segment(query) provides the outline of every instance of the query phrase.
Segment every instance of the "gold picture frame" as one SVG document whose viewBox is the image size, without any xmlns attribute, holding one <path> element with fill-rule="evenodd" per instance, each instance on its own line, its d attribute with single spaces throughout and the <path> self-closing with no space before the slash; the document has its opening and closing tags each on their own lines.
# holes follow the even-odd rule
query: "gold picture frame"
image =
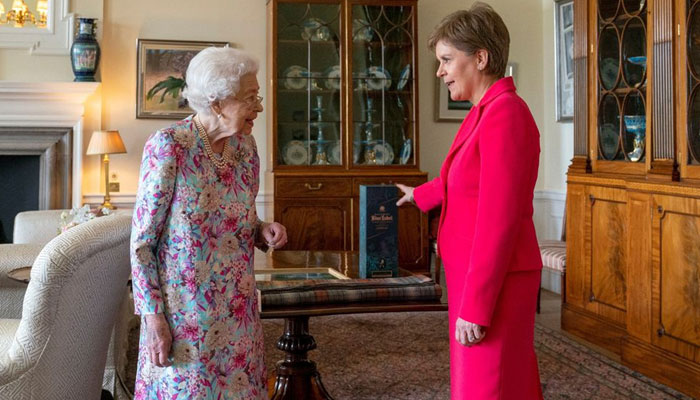
<svg viewBox="0 0 700 400">
<path fill-rule="evenodd" d="M 136 118 L 145 119 L 183 119 L 194 112 L 181 100 L 181 91 L 184 86 L 185 72 L 190 60 L 200 51 L 210 46 L 221 47 L 229 46 L 229 42 L 207 41 L 189 41 L 137 39 L 137 79 L 136 102 Z"/>
</svg>

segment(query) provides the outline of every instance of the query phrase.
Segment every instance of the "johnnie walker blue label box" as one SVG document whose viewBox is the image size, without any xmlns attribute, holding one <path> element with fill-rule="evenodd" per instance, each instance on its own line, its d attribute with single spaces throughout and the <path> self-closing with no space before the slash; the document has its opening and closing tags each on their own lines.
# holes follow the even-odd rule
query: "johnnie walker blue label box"
<svg viewBox="0 0 700 400">
<path fill-rule="evenodd" d="M 361 278 L 382 278 L 398 276 L 398 208 L 396 204 L 398 198 L 398 189 L 392 185 L 361 185 L 359 205 L 360 224 L 360 246 L 359 269 Z"/>
</svg>

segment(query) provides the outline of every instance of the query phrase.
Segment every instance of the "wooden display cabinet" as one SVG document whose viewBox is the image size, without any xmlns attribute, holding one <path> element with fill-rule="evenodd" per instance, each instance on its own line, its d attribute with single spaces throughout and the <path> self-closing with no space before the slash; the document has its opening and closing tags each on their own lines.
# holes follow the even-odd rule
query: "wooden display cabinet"
<svg viewBox="0 0 700 400">
<path fill-rule="evenodd" d="M 567 258 L 566 293 L 562 310 L 563 329 L 619 354 L 624 364 L 692 396 L 700 397 L 700 0 L 574 0 L 574 85 L 575 89 L 574 156 L 568 175 L 567 208 Z"/>
<path fill-rule="evenodd" d="M 414 186 L 427 182 L 427 174 L 419 170 L 417 94 L 416 1 L 384 1 L 324 0 L 320 1 L 270 0 L 268 4 L 269 38 L 268 74 L 269 122 L 273 132 L 274 219 L 287 226 L 289 237 L 288 250 L 358 250 L 359 188 L 360 184 L 403 183 Z M 416 273 L 430 270 L 427 237 L 427 217 L 411 204 L 399 209 L 399 265 Z"/>
</svg>

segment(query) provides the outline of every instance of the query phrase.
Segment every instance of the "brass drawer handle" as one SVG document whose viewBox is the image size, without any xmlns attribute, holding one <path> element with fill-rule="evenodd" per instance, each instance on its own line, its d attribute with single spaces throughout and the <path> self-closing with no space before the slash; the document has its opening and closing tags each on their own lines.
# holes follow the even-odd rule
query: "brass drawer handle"
<svg viewBox="0 0 700 400">
<path fill-rule="evenodd" d="M 317 183 L 316 185 L 312 186 L 311 184 L 307 183 L 306 182 L 304 186 L 309 190 L 312 191 L 317 191 L 321 189 L 323 185 L 322 183 Z"/>
</svg>

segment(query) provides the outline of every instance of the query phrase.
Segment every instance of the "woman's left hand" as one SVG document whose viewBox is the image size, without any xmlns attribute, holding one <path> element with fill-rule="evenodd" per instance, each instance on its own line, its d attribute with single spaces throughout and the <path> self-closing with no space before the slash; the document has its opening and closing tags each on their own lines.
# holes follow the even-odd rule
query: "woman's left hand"
<svg viewBox="0 0 700 400">
<path fill-rule="evenodd" d="M 283 247 L 287 242 L 287 235 L 286 228 L 281 224 L 277 222 L 270 223 L 263 223 L 262 228 L 262 235 L 266 243 L 269 247 L 273 249 L 277 249 Z"/>
<path fill-rule="evenodd" d="M 456 322 L 455 337 L 456 340 L 463 345 L 469 347 L 478 343 L 483 340 L 486 335 L 486 328 L 474 323 L 469 322 L 462 319 L 458 318 Z"/>
</svg>

